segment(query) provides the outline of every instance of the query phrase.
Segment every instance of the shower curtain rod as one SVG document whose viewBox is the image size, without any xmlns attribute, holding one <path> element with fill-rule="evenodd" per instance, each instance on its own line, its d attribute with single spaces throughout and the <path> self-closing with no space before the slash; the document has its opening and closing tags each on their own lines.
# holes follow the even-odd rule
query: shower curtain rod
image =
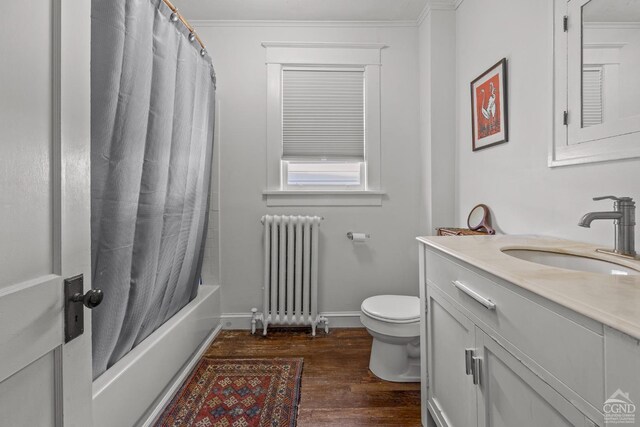
<svg viewBox="0 0 640 427">
<path fill-rule="evenodd" d="M 206 49 L 204 44 L 194 29 L 188 22 L 178 11 L 177 7 L 174 6 L 170 1 L 171 0 L 163 0 L 163 1 L 166 5 L 178 18 L 192 34 L 193 34 L 200 45 L 202 49 Z"/>
</svg>

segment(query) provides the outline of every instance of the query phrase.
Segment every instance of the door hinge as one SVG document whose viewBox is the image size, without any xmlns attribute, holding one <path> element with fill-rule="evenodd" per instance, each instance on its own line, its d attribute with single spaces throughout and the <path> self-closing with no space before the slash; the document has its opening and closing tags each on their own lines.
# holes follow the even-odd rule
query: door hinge
<svg viewBox="0 0 640 427">
<path fill-rule="evenodd" d="M 568 28 L 569 18 L 566 14 L 563 18 L 563 28 L 564 32 L 568 32 Z"/>
<path fill-rule="evenodd" d="M 567 126 L 568 124 L 568 111 L 564 111 L 563 114 L 563 125 Z"/>
</svg>

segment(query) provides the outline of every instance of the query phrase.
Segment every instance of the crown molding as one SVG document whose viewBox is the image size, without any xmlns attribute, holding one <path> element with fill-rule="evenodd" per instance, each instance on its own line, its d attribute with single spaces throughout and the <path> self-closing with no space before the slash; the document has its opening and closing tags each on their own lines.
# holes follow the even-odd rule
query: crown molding
<svg viewBox="0 0 640 427">
<path fill-rule="evenodd" d="M 338 27 L 347 28 L 360 28 L 365 27 L 374 28 L 397 27 L 415 27 L 421 25 L 424 20 L 431 12 L 436 10 L 443 11 L 455 11 L 462 4 L 464 0 L 428 0 L 427 3 L 416 20 L 364 21 L 334 21 L 330 20 L 324 21 L 284 20 L 190 20 L 190 22 L 195 28 L 218 27 L 315 27 L 334 28 Z"/>
<path fill-rule="evenodd" d="M 386 21 L 307 21 L 285 20 L 190 20 L 190 22 L 195 28 L 216 27 L 323 27 L 327 28 L 344 27 L 358 28 L 365 27 L 373 28 L 396 27 L 414 27 L 417 25 L 416 21 L 410 20 Z"/>
<path fill-rule="evenodd" d="M 431 12 L 435 10 L 444 11 L 455 11 L 461 4 L 465 0 L 428 0 L 427 3 L 418 17 L 418 18 L 416 23 L 419 27 L 426 18 Z"/>
</svg>

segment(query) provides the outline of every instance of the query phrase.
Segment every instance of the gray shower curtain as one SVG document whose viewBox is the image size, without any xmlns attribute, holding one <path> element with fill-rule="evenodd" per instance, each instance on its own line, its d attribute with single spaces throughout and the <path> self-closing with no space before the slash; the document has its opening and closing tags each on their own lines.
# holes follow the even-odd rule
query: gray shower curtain
<svg viewBox="0 0 640 427">
<path fill-rule="evenodd" d="M 197 295 L 206 236 L 213 144 L 215 77 L 210 58 L 197 42 L 189 40 L 189 32 L 179 20 L 171 19 L 171 10 L 160 0 L 92 0 L 92 120 L 92 287 L 104 290 L 104 302 L 93 311 L 93 373 L 96 378 L 144 339 Z"/>
</svg>

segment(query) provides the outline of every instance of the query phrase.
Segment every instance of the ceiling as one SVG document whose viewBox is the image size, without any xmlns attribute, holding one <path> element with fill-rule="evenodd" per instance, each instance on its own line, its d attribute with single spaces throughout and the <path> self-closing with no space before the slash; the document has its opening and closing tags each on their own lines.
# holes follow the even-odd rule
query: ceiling
<svg viewBox="0 0 640 427">
<path fill-rule="evenodd" d="M 272 20 L 279 21 L 283 20 L 300 21 L 416 21 L 428 0 L 173 0 L 174 5 L 179 8 L 181 14 L 188 20 Z"/>
</svg>

